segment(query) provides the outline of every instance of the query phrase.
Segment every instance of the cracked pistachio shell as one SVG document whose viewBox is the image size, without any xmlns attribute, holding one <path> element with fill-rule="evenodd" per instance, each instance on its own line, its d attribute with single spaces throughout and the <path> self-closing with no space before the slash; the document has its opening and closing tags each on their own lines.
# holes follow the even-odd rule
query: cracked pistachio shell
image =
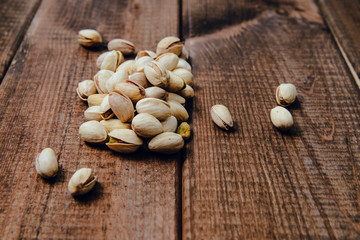
<svg viewBox="0 0 360 240">
<path fill-rule="evenodd" d="M 134 107 L 132 102 L 129 97 L 128 97 L 123 93 L 117 90 L 113 90 L 109 95 L 109 103 L 111 108 L 113 112 L 120 121 L 125 122 L 129 122 L 133 119 L 134 115 Z"/>
<path fill-rule="evenodd" d="M 145 75 L 148 80 L 152 85 L 164 88 L 165 87 L 168 85 L 169 74 L 165 67 L 163 67 L 161 63 L 154 61 L 152 61 L 145 66 L 144 71 Z"/>
<path fill-rule="evenodd" d="M 166 98 L 167 103 L 168 102 L 171 101 L 175 101 L 181 104 L 181 105 L 185 105 L 186 99 L 181 96 L 175 93 L 171 93 L 169 92 Z"/>
<path fill-rule="evenodd" d="M 94 120 L 96 121 L 100 121 L 102 120 L 101 113 L 102 115 L 101 108 L 100 106 L 92 106 L 85 110 L 84 115 L 85 119 L 88 121 Z"/>
<path fill-rule="evenodd" d="M 58 171 L 58 164 L 56 155 L 54 151 L 50 148 L 46 148 L 41 151 L 41 153 L 37 155 L 37 157 L 35 161 L 35 166 L 37 173 L 41 176 L 45 178 L 55 177 Z"/>
<path fill-rule="evenodd" d="M 145 90 L 142 86 L 135 82 L 128 80 L 126 80 L 122 82 L 116 85 L 115 84 L 115 89 L 120 91 L 124 94 L 129 97 L 132 102 L 135 103 L 144 98 L 145 98 Z"/>
<path fill-rule="evenodd" d="M 179 126 L 176 131 L 176 133 L 182 136 L 184 140 L 186 140 L 190 138 L 191 134 L 191 129 L 190 125 L 186 122 L 182 122 Z"/>
<path fill-rule="evenodd" d="M 273 124 L 273 125 L 281 131 L 286 131 L 290 129 L 293 125 L 294 124 L 293 119 L 291 113 L 285 108 L 280 106 L 276 106 L 278 107 L 273 108 L 270 113 L 270 117 Z"/>
<path fill-rule="evenodd" d="M 188 113 L 184 106 L 179 103 L 175 101 L 169 101 L 168 104 L 170 105 L 171 115 L 172 115 L 180 122 L 187 121 L 189 117 Z"/>
<path fill-rule="evenodd" d="M 150 138 L 159 134 L 163 132 L 163 129 L 162 125 L 158 119 L 151 115 L 147 113 L 139 113 L 133 118 L 131 127 L 137 135 L 147 138 Z"/>
<path fill-rule="evenodd" d="M 105 128 L 108 133 L 109 133 L 113 130 L 118 129 L 131 129 L 131 127 L 130 123 L 124 123 L 122 122 L 118 119 L 110 119 L 106 120 L 101 120 L 100 122 Z"/>
<path fill-rule="evenodd" d="M 177 65 L 175 69 L 184 69 L 190 71 L 188 72 L 192 72 L 192 69 L 190 64 L 185 60 L 181 58 L 180 57 Z"/>
<path fill-rule="evenodd" d="M 154 86 L 145 89 L 145 97 L 148 98 L 156 98 L 164 100 L 165 99 L 167 95 L 167 91 L 159 87 Z"/>
<path fill-rule="evenodd" d="M 124 60 L 124 58 L 121 52 L 114 50 L 107 54 L 106 54 L 101 64 L 100 69 L 104 69 L 109 70 L 113 72 L 115 72 L 117 68 Z"/>
<path fill-rule="evenodd" d="M 103 100 L 100 106 L 100 110 L 101 114 L 100 113 L 101 118 L 106 120 L 111 118 L 115 115 L 114 114 L 110 106 L 109 101 L 109 95 L 107 95 Z"/>
<path fill-rule="evenodd" d="M 103 143 L 106 141 L 107 137 L 107 133 L 103 125 L 98 122 L 99 121 L 91 120 L 80 125 L 79 131 L 80 139 L 86 142 L 91 143 Z"/>
<path fill-rule="evenodd" d="M 177 128 L 177 120 L 174 116 L 170 116 L 170 117 L 163 121 L 161 123 L 163 127 L 163 131 L 166 132 L 175 132 Z"/>
<path fill-rule="evenodd" d="M 143 51 L 139 51 L 135 59 L 136 59 L 140 58 L 144 56 L 148 56 L 154 59 L 156 58 L 156 53 L 152 52 L 154 51 L 146 50 L 141 50 Z"/>
<path fill-rule="evenodd" d="M 189 71 L 188 70 L 179 68 L 180 69 L 176 69 L 173 71 L 173 75 L 174 74 L 178 76 L 183 79 L 183 80 L 187 85 L 192 86 L 194 85 L 194 81 L 193 74 Z"/>
<path fill-rule="evenodd" d="M 150 57 L 148 56 L 144 56 L 140 58 L 139 57 L 136 61 L 135 59 L 135 63 L 134 68 L 136 72 L 144 72 L 144 68 L 152 61 L 154 60 Z"/>
<path fill-rule="evenodd" d="M 173 72 L 169 71 L 169 76 L 170 76 L 168 81 L 168 85 L 166 86 L 166 90 L 170 91 L 171 92 L 177 92 L 185 88 L 186 86 L 186 85 L 182 78 L 174 74 Z"/>
<path fill-rule="evenodd" d="M 103 70 L 98 71 L 94 77 L 94 80 L 97 91 L 101 94 L 108 93 L 108 91 L 106 87 L 106 81 L 115 73 L 112 71 L 103 69 Z"/>
<path fill-rule="evenodd" d="M 68 185 L 68 189 L 69 193 L 73 196 L 77 196 L 85 194 L 89 192 L 94 186 L 96 182 L 96 178 L 93 174 L 92 170 L 89 168 L 81 168 L 74 173 L 70 179 Z"/>
<path fill-rule="evenodd" d="M 150 84 L 147 80 L 145 74 L 142 72 L 136 72 L 132 74 L 127 78 L 130 80 L 137 83 L 143 87 L 146 88 L 150 86 Z"/>
<path fill-rule="evenodd" d="M 156 58 L 155 60 L 163 65 L 167 70 L 171 71 L 175 69 L 178 63 L 179 59 L 179 57 L 173 53 L 164 53 Z"/>
<path fill-rule="evenodd" d="M 100 46 L 102 43 L 102 38 L 100 34 L 100 33 L 95 30 L 91 29 L 82 29 L 84 30 L 80 30 L 78 34 L 78 40 L 79 44 L 85 47 L 90 47 L 88 48 L 96 47 Z"/>
<path fill-rule="evenodd" d="M 105 52 L 100 55 L 99 56 L 96 61 L 96 64 L 97 68 L 101 69 L 101 65 L 105 57 L 109 52 L 110 54 L 110 51 L 106 52 Z"/>
<path fill-rule="evenodd" d="M 212 119 L 216 125 L 223 129 L 228 130 L 233 127 L 233 121 L 230 113 L 227 107 L 223 105 L 213 105 L 211 109 L 211 115 Z"/>
<path fill-rule="evenodd" d="M 158 56 L 164 53 L 170 52 L 175 54 L 178 56 L 182 53 L 183 45 L 179 38 L 172 36 L 168 36 L 159 41 L 156 52 Z"/>
<path fill-rule="evenodd" d="M 179 151 L 183 148 L 184 144 L 184 141 L 181 135 L 171 132 L 165 132 L 156 136 L 152 139 L 151 140 L 148 145 L 149 150 L 160 153 L 169 154 L 175 153 Z"/>
<path fill-rule="evenodd" d="M 122 54 L 127 55 L 134 53 L 136 49 L 134 44 L 131 42 L 127 40 L 121 39 L 112 39 L 112 40 L 108 42 L 108 50 L 117 50 L 121 52 Z"/>
<path fill-rule="evenodd" d="M 135 68 L 135 60 L 128 60 L 120 64 L 116 70 L 117 71 L 123 70 L 124 71 L 129 75 L 133 73 Z"/>
<path fill-rule="evenodd" d="M 100 106 L 103 100 L 108 94 L 93 94 L 88 97 L 87 102 L 89 106 L 89 107 L 94 106 Z"/>
<path fill-rule="evenodd" d="M 194 97 L 194 91 L 192 87 L 188 85 L 186 85 L 185 88 L 178 92 L 176 93 L 178 94 L 186 99 L 188 99 Z"/>
<path fill-rule="evenodd" d="M 285 107 L 290 105 L 295 101 L 297 94 L 297 92 L 296 87 L 292 84 L 281 84 L 277 87 L 276 92 L 276 102 L 280 105 Z"/>
<path fill-rule="evenodd" d="M 109 133 L 110 139 L 108 143 L 105 144 L 111 149 L 111 150 L 122 153 L 132 153 L 136 151 L 143 143 L 143 142 L 136 134 L 133 130 L 127 129 L 115 129 Z"/>
<path fill-rule="evenodd" d="M 92 80 L 84 80 L 79 83 L 78 86 L 77 90 L 76 90 L 78 95 L 81 100 L 86 101 L 89 96 L 93 94 L 96 94 L 97 92 L 95 85 L 95 82 Z"/>
<path fill-rule="evenodd" d="M 136 105 L 136 109 L 138 113 L 147 113 L 152 115 L 159 120 L 164 120 L 171 116 L 170 105 L 166 102 L 162 100 L 155 98 L 145 98 L 139 101 L 138 101 Z"/>
<path fill-rule="evenodd" d="M 106 81 L 106 88 L 108 92 L 110 92 L 115 89 L 115 85 L 120 83 L 128 79 L 128 75 L 124 70 L 120 70 L 116 72 Z"/>
</svg>

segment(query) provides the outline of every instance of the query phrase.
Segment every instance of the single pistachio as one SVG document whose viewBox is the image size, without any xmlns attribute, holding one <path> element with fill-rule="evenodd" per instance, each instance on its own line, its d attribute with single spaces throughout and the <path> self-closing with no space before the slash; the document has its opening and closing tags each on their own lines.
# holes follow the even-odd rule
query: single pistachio
<svg viewBox="0 0 360 240">
<path fill-rule="evenodd" d="M 162 64 L 166 69 L 170 71 L 174 70 L 178 63 L 179 59 L 179 58 L 176 54 L 172 53 L 164 53 L 156 58 L 155 61 L 156 61 Z"/>
<path fill-rule="evenodd" d="M 115 89 L 120 91 L 124 94 L 130 98 L 130 99 L 134 104 L 145 97 L 145 89 L 140 85 L 130 80 L 126 80 L 122 82 L 116 85 L 115 84 Z"/>
<path fill-rule="evenodd" d="M 106 56 L 106 55 L 110 53 L 110 51 L 106 51 L 108 52 L 105 52 L 100 55 L 99 56 L 96 61 L 96 64 L 97 68 L 101 69 L 101 65 L 103 61 Z"/>
<path fill-rule="evenodd" d="M 89 121 L 93 120 L 97 121 L 101 121 L 102 120 L 101 113 L 102 115 L 101 108 L 100 106 L 91 106 L 93 107 L 89 107 L 86 111 L 85 109 L 84 115 L 86 120 Z"/>
<path fill-rule="evenodd" d="M 164 53 L 170 52 L 176 54 L 178 57 L 182 52 L 183 45 L 179 38 L 173 36 L 169 36 L 164 38 L 158 43 L 156 52 L 158 56 Z"/>
<path fill-rule="evenodd" d="M 295 86 L 293 84 L 287 83 L 289 84 L 281 84 L 277 87 L 276 92 L 276 102 L 280 105 L 285 107 L 291 105 L 295 100 L 297 95 L 297 91 Z"/>
<path fill-rule="evenodd" d="M 114 114 L 110 106 L 109 99 L 109 95 L 105 96 L 101 104 L 99 109 L 101 118 L 105 120 L 112 118 L 114 115 Z"/>
<path fill-rule="evenodd" d="M 142 72 L 136 72 L 132 74 L 127 78 L 130 80 L 137 83 L 143 87 L 146 88 L 150 86 L 150 84 L 147 80 L 145 74 Z"/>
<path fill-rule="evenodd" d="M 177 129 L 176 133 L 182 136 L 184 140 L 186 140 L 190 138 L 191 134 L 191 129 L 190 125 L 186 122 L 182 122 Z"/>
<path fill-rule="evenodd" d="M 281 131 L 286 131 L 290 129 L 293 125 L 294 124 L 293 119 L 291 113 L 285 108 L 280 106 L 276 106 L 278 107 L 273 108 L 270 113 L 270 117 L 273 124 L 273 125 Z"/>
<path fill-rule="evenodd" d="M 181 96 L 175 93 L 171 93 L 169 92 L 166 98 L 167 103 L 168 102 L 171 101 L 175 101 L 181 104 L 181 105 L 185 105 L 186 99 Z"/>
<path fill-rule="evenodd" d="M 88 97 L 87 102 L 89 106 L 89 107 L 94 106 L 100 106 L 103 100 L 108 94 L 93 94 Z"/>
<path fill-rule="evenodd" d="M 159 87 L 153 86 L 154 87 L 149 87 L 145 89 L 145 98 L 156 98 L 164 100 L 168 94 L 167 91 Z"/>
<path fill-rule="evenodd" d="M 185 44 L 182 49 L 182 52 L 180 56 L 179 57 L 185 60 L 187 60 L 189 58 L 189 54 L 186 47 L 185 48 Z"/>
<path fill-rule="evenodd" d="M 45 178 L 50 178 L 56 176 L 56 175 L 58 171 L 58 164 L 56 155 L 54 151 L 50 148 L 46 148 L 41 151 L 41 153 L 37 155 L 37 157 L 35 161 L 35 166 L 37 173 L 41 176 Z"/>
<path fill-rule="evenodd" d="M 95 30 L 91 29 L 82 29 L 84 30 L 80 30 L 78 34 L 78 40 L 80 45 L 91 48 L 100 46 L 102 43 L 102 38 L 100 34 L 100 33 Z"/>
<path fill-rule="evenodd" d="M 120 70 L 116 72 L 106 81 L 106 88 L 108 92 L 110 92 L 115 89 L 115 85 L 120 83 L 128 79 L 128 75 L 124 70 Z"/>
<path fill-rule="evenodd" d="M 99 70 L 94 77 L 94 80 L 97 91 L 102 94 L 104 93 L 108 93 L 108 91 L 106 87 L 106 81 L 115 73 L 109 70 Z"/>
<path fill-rule="evenodd" d="M 170 105 L 166 102 L 162 100 L 155 98 L 145 98 L 139 101 L 138 101 L 136 105 L 136 109 L 138 113 L 147 113 L 152 115 L 158 119 L 159 120 L 164 120 L 171 116 Z"/>
<path fill-rule="evenodd" d="M 123 70 L 124 71 L 129 75 L 133 73 L 135 68 L 135 60 L 128 60 L 120 64 L 118 68 L 115 70 L 118 71 Z"/>
<path fill-rule="evenodd" d="M 212 106 L 211 111 L 211 115 L 212 119 L 216 125 L 223 129 L 228 130 L 233 127 L 233 121 L 230 112 L 226 106 L 217 104 L 219 105 L 216 105 Z"/>
<path fill-rule="evenodd" d="M 113 130 L 118 129 L 131 129 L 131 127 L 130 123 L 124 123 L 122 122 L 118 119 L 110 119 L 106 120 L 101 120 L 100 122 L 105 128 L 108 133 L 109 133 Z"/>
<path fill-rule="evenodd" d="M 122 39 L 112 39 L 112 40 L 108 42 L 108 49 L 111 50 L 117 50 L 121 52 L 122 54 L 127 55 L 134 53 L 136 49 L 134 44 L 132 42 Z"/>
<path fill-rule="evenodd" d="M 87 101 L 87 99 L 90 95 L 98 93 L 97 92 L 95 85 L 95 82 L 91 80 L 83 80 L 85 81 L 81 81 L 78 85 L 78 87 L 76 90 L 78 95 L 81 100 L 86 101 Z"/>
<path fill-rule="evenodd" d="M 186 86 L 186 87 L 180 91 L 176 93 L 178 94 L 186 99 L 188 99 L 194 97 L 194 90 L 191 86 L 187 85 Z"/>
<path fill-rule="evenodd" d="M 109 103 L 111 108 L 113 112 L 120 121 L 125 122 L 129 122 L 133 119 L 134 115 L 134 107 L 132 102 L 129 97 L 128 97 L 123 93 L 117 90 L 113 90 L 109 95 Z"/>
<path fill-rule="evenodd" d="M 171 115 L 172 115 L 180 122 L 187 121 L 189 117 L 188 113 L 184 106 L 182 105 L 176 101 L 169 101 L 168 104 L 170 105 Z"/>
<path fill-rule="evenodd" d="M 136 72 L 144 72 L 144 69 L 148 64 L 149 63 L 154 60 L 150 57 L 148 56 L 144 56 L 140 58 L 136 60 L 135 59 L 135 63 L 134 68 Z"/>
<path fill-rule="evenodd" d="M 110 139 L 108 143 L 105 144 L 111 149 L 111 150 L 122 153 L 132 153 L 136 151 L 143 143 L 143 142 L 136 134 L 133 130 L 127 129 L 115 129 L 109 133 Z"/>
<path fill-rule="evenodd" d="M 155 136 L 163 132 L 163 129 L 162 125 L 158 119 L 151 115 L 147 113 L 139 113 L 133 118 L 131 126 L 135 133 L 140 136 L 147 138 L 150 138 Z"/>
<path fill-rule="evenodd" d="M 107 137 L 107 133 L 103 125 L 98 122 L 99 121 L 91 120 L 93 121 L 89 121 L 82 124 L 81 125 L 79 129 L 79 133 L 81 140 L 82 140 L 89 143 L 103 143 L 106 141 Z"/>
<path fill-rule="evenodd" d="M 113 72 L 115 72 L 119 65 L 123 62 L 124 62 L 124 58 L 121 52 L 113 50 L 105 56 L 101 64 L 100 69 L 104 69 L 109 70 Z"/>
<path fill-rule="evenodd" d="M 192 69 L 190 64 L 185 60 L 181 58 L 180 57 L 177 65 L 175 69 L 184 69 L 190 71 L 188 72 L 192 72 Z"/>
<path fill-rule="evenodd" d="M 96 182 L 96 176 L 94 176 L 92 170 L 89 168 L 81 168 L 74 173 L 70 179 L 68 185 L 68 189 L 69 193 L 73 196 L 77 196 L 85 194 L 89 192 L 94 186 Z"/>
<path fill-rule="evenodd" d="M 149 150 L 160 153 L 169 154 L 175 153 L 179 151 L 183 148 L 184 144 L 184 141 L 181 135 L 171 132 L 165 132 L 156 136 L 152 139 L 151 140 L 148 145 Z"/>
<path fill-rule="evenodd" d="M 135 60 L 144 56 L 148 56 L 154 59 L 156 58 L 156 53 L 152 52 L 154 51 L 147 50 L 143 50 L 138 52 L 136 57 Z"/>
<path fill-rule="evenodd" d="M 166 90 L 170 91 L 171 92 L 177 92 L 185 88 L 186 86 L 186 85 L 183 79 L 180 77 L 174 74 L 173 72 L 169 71 L 169 76 L 170 76 L 168 81 L 168 85 L 166 86 Z"/>
<path fill-rule="evenodd" d="M 162 87 L 162 88 L 167 86 L 168 84 L 169 74 L 165 67 L 163 67 L 161 63 L 154 61 L 152 61 L 145 66 L 144 71 L 146 77 L 151 84 L 155 86 Z"/>
<path fill-rule="evenodd" d="M 170 117 L 163 121 L 161 123 L 163 127 L 163 131 L 166 132 L 175 132 L 177 128 L 177 120 L 174 116 L 170 116 Z"/>
<path fill-rule="evenodd" d="M 193 74 L 189 71 L 185 69 L 179 68 L 180 69 L 176 69 L 173 71 L 173 75 L 174 74 L 178 76 L 183 79 L 183 80 L 187 85 L 192 86 L 194 85 L 194 81 Z"/>
</svg>

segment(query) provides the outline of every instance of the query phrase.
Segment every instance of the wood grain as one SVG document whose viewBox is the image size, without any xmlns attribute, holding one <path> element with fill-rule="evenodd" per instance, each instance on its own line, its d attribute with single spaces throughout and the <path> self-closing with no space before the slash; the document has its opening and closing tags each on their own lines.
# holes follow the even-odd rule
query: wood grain
<svg viewBox="0 0 360 240">
<path fill-rule="evenodd" d="M 88 51 L 77 44 L 77 33 L 80 29 L 89 28 L 97 29 L 107 41 L 116 37 L 121 37 L 134 42 L 139 49 L 153 49 L 157 42 L 165 35 L 178 35 L 178 8 L 177 1 L 84 1 L 48 0 L 43 1 L 0 87 L 1 134 L 0 145 L 0 238 L 7 239 L 177 239 L 178 228 L 179 184 L 179 155 L 165 157 L 146 152 L 129 155 L 116 154 L 103 147 L 95 147 L 84 144 L 78 137 L 78 129 L 81 123 L 85 121 L 83 115 L 86 105 L 77 98 L 75 90 L 79 81 L 91 78 L 97 71 L 95 61 L 100 52 Z M 93 169 L 98 180 L 94 190 L 84 197 L 75 199 L 67 194 L 67 183 L 72 174 L 81 167 L 89 167 Z M 45 147 L 52 147 L 58 155 L 61 173 L 53 180 L 44 180 L 35 173 L 34 160 L 38 152 Z"/>
<path fill-rule="evenodd" d="M 360 169 L 359 92 L 332 38 L 312 1 L 266 1 L 266 5 L 261 1 L 253 1 L 253 5 L 258 4 L 257 10 L 231 26 L 224 24 L 209 32 L 202 30 L 208 22 L 216 21 L 207 9 L 215 9 L 216 1 L 203 1 L 187 0 L 183 2 L 184 34 L 189 37 L 185 41 L 190 55 L 196 82 L 192 121 L 194 135 L 191 143 L 187 145 L 183 174 L 183 239 L 358 239 L 360 235 L 360 202 L 359 173 Z M 273 128 L 268 113 L 276 105 L 274 92 L 277 86 L 285 82 L 296 84 L 298 91 L 298 100 L 289 108 L 296 124 L 290 132 L 282 133 Z M 211 122 L 210 109 L 213 104 L 223 104 L 229 107 L 235 121 L 235 130 L 228 132 L 222 131 Z M 222 1 L 222 6 L 227 6 L 245 13 L 241 8 L 249 1 Z M 226 18 L 238 18 L 227 14 Z"/>
<path fill-rule="evenodd" d="M 1 51 L 0 60 L 0 84 L 14 56 L 33 17 L 36 12 L 41 1 L 39 0 L 2 0 L 0 4 L 0 53 Z"/>
</svg>

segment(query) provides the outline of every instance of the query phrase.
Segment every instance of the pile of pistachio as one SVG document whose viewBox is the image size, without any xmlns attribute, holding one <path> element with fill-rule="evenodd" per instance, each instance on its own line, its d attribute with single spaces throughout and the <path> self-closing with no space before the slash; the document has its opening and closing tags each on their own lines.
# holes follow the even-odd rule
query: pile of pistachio
<svg viewBox="0 0 360 240">
<path fill-rule="evenodd" d="M 194 96 L 193 84 L 194 80 L 190 64 L 186 61 L 187 54 L 182 42 L 176 37 L 170 36 L 162 39 L 157 45 L 156 53 L 149 50 L 138 51 L 135 58 L 126 60 L 124 56 L 135 55 L 136 48 L 133 43 L 122 39 L 114 39 L 107 43 L 108 51 L 99 56 L 96 63 L 99 70 L 91 80 L 85 80 L 80 82 L 76 91 L 81 100 L 86 101 L 90 107 L 83 113 L 87 121 L 80 126 L 79 131 L 80 138 L 84 141 L 93 144 L 106 144 L 111 150 L 122 153 L 133 153 L 146 143 L 147 147 L 150 151 L 168 154 L 176 153 L 184 147 L 184 141 L 190 137 L 190 125 L 186 122 L 190 116 L 184 106 L 186 101 Z M 79 43 L 86 47 L 96 47 L 103 43 L 101 35 L 95 30 L 86 29 L 79 32 Z"/>
</svg>

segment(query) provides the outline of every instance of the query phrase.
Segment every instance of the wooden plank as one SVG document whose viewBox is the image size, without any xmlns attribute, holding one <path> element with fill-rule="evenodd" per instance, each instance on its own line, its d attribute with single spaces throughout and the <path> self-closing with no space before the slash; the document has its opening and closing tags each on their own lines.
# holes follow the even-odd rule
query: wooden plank
<svg viewBox="0 0 360 240">
<path fill-rule="evenodd" d="M 196 81 L 192 120 L 194 136 L 187 148 L 183 172 L 183 239 L 358 239 L 360 235 L 359 173 L 360 169 L 359 92 L 330 34 L 323 23 L 315 4 L 311 1 L 271 1 L 267 6 L 261 1 L 223 1 L 220 7 L 225 6 L 245 14 L 242 6 L 259 11 L 243 17 L 244 21 L 232 25 L 224 24 L 210 31 L 203 31 L 207 24 L 214 21 L 212 11 L 218 6 L 217 1 L 211 0 L 206 1 L 186 0 L 183 5 L 184 33 L 187 37 L 186 44 L 189 51 Z M 298 91 L 298 100 L 289 108 L 296 124 L 289 133 L 280 133 L 271 125 L 269 111 L 276 106 L 275 90 L 278 85 L 285 82 L 296 84 Z M 235 130 L 228 132 L 222 131 L 211 122 L 210 107 L 218 103 L 228 106 L 235 121 Z M 230 18 L 237 17 L 230 14 L 223 14 Z"/>
<path fill-rule="evenodd" d="M 1 51 L 0 60 L 0 83 L 4 76 L 18 48 L 29 25 L 40 4 L 40 0 L 2 0 L 0 3 L 0 53 Z"/>
<path fill-rule="evenodd" d="M 331 0 L 317 0 L 318 4 L 326 22 L 328 25 L 341 52 L 352 74 L 354 79 L 360 89 L 360 81 L 359 77 L 360 73 L 360 44 L 359 40 L 360 36 L 360 1 L 346 0 L 341 1 Z"/>
<path fill-rule="evenodd" d="M 107 41 L 118 36 L 134 42 L 139 49 L 154 49 L 158 41 L 165 36 L 178 34 L 178 10 L 177 1 L 142 0 L 138 1 L 65 1 L 49 0 L 43 1 L 0 88 L 1 129 L 0 152 L 0 187 L 0 238 L 5 239 L 150 239 L 176 239 L 178 230 L 178 172 L 180 155 L 170 156 L 161 156 L 146 152 L 129 155 L 116 154 L 103 147 L 92 147 L 85 144 L 78 138 L 78 128 L 84 120 L 83 113 L 87 105 L 79 100 L 75 92 L 78 82 L 92 77 L 97 71 L 95 61 L 100 53 L 86 50 L 77 44 L 77 31 L 84 28 L 97 29 Z M 67 194 L 67 183 L 72 174 L 81 167 L 93 168 L 99 181 L 94 190 L 85 197 L 76 200 Z M 60 174 L 52 181 L 47 181 L 37 176 L 34 166 L 34 159 L 38 152 L 45 147 L 51 147 L 59 154 Z"/>
</svg>

